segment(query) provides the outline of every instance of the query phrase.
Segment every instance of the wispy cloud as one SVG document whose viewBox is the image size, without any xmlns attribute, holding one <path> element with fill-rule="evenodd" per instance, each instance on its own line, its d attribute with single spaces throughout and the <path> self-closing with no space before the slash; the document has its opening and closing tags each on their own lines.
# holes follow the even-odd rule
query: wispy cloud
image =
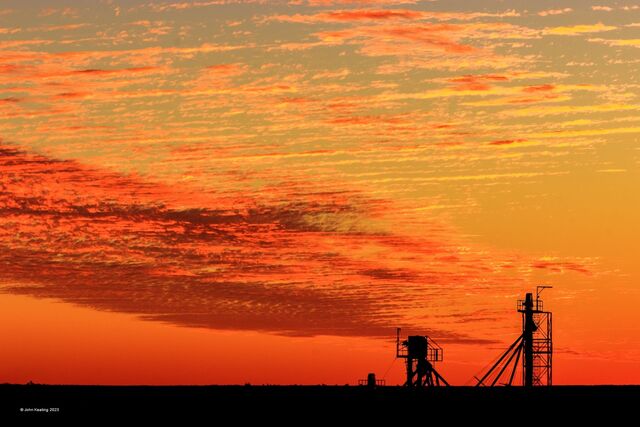
<svg viewBox="0 0 640 427">
<path fill-rule="evenodd" d="M 412 21 L 468 21 L 483 18 L 502 18 L 517 17 L 521 15 L 518 12 L 511 10 L 493 13 L 483 12 L 442 12 L 424 11 L 405 9 L 349 9 L 347 10 L 336 10 L 307 15 L 300 14 L 286 15 L 274 15 L 263 18 L 263 21 L 274 21 L 300 23 L 316 23 L 339 22 L 348 23 L 362 21 L 402 21 L 407 20 Z"/>
<path fill-rule="evenodd" d="M 540 16 L 551 16 L 567 14 L 568 13 L 573 12 L 573 8 L 562 8 L 560 9 L 549 9 L 538 12 L 539 17 Z"/>
<path fill-rule="evenodd" d="M 594 38 L 590 38 L 589 41 L 591 42 L 603 44 L 614 47 L 640 47 L 640 39 L 610 39 Z"/>
<path fill-rule="evenodd" d="M 411 312 L 404 309 L 402 301 L 423 299 L 439 289 L 448 288 L 447 300 L 456 299 L 450 288 L 455 282 L 469 286 L 484 283 L 488 274 L 497 286 L 509 287 L 513 278 L 501 271 L 499 261 L 479 252 L 459 251 L 455 234 L 443 233 L 441 224 L 432 223 L 431 240 L 378 231 L 367 231 L 365 218 L 377 211 L 376 204 L 355 194 L 320 192 L 312 199 L 286 197 L 287 204 L 274 204 L 238 194 L 234 197 L 198 195 L 187 187 L 165 186 L 88 167 L 69 161 L 61 161 L 3 146 L 0 152 L 3 173 L 0 209 L 5 220 L 0 230 L 4 291 L 63 300 L 104 310 L 134 313 L 145 319 L 169 322 L 180 325 L 228 329 L 252 329 L 292 335 L 336 334 L 377 336 L 388 333 L 387 317 L 412 322 Z M 449 341 L 474 341 L 456 332 L 443 330 L 438 335 Z M 545 263 L 544 268 L 588 271 L 578 264 L 565 264 Z M 442 179 L 485 179 L 480 175 Z M 361 252 L 379 255 L 362 257 Z M 403 256 L 394 255 L 402 247 Z M 403 260 L 410 253 L 411 261 Z"/>
<path fill-rule="evenodd" d="M 583 34 L 603 32 L 611 31 L 617 29 L 617 26 L 606 25 L 602 23 L 597 23 L 595 24 L 584 24 L 569 26 L 552 27 L 544 29 L 543 33 L 549 35 L 575 36 Z"/>
</svg>

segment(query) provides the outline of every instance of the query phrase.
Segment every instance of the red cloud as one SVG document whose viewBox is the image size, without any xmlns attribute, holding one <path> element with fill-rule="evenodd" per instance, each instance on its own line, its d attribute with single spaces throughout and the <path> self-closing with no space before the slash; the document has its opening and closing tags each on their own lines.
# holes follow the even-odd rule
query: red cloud
<svg viewBox="0 0 640 427">
<path fill-rule="evenodd" d="M 9 97 L 5 98 L 0 98 L 0 103 L 11 104 L 22 102 L 23 100 L 22 98 L 12 97 Z"/>
<path fill-rule="evenodd" d="M 456 53 L 464 53 L 476 50 L 472 46 L 460 44 L 445 36 L 443 34 L 455 32 L 460 28 L 457 26 L 446 24 L 439 25 L 433 25 L 406 27 L 399 26 L 383 28 L 380 32 L 385 35 L 390 36 L 440 48 L 446 51 Z"/>
<path fill-rule="evenodd" d="M 463 30 L 462 26 L 447 24 L 422 24 L 418 25 L 379 25 L 359 27 L 348 29 L 315 33 L 325 44 L 337 44 L 346 43 L 363 44 L 361 51 L 365 55 L 376 56 L 386 55 L 393 56 L 412 56 L 427 52 L 444 52 L 450 54 L 464 54 L 476 51 L 475 47 L 457 42 Z"/>
<path fill-rule="evenodd" d="M 54 98 L 59 99 L 79 99 L 84 98 L 91 95 L 91 93 L 89 92 L 65 92 L 54 95 Z"/>
<path fill-rule="evenodd" d="M 524 139 L 509 139 L 505 140 L 498 140 L 490 142 L 489 145 L 510 145 L 516 143 L 522 142 L 526 142 L 528 140 Z"/>
<path fill-rule="evenodd" d="M 556 273 L 560 273 L 566 270 L 577 272 L 589 275 L 593 273 L 591 271 L 587 266 L 573 262 L 547 261 L 540 261 L 532 264 L 532 267 L 538 269 L 544 269 L 549 270 Z"/>
<path fill-rule="evenodd" d="M 421 12 L 408 10 L 343 10 L 341 11 L 333 11 L 316 15 L 320 19 L 343 21 L 376 20 L 404 19 L 417 19 L 421 18 L 423 14 Z"/>
<path fill-rule="evenodd" d="M 447 82 L 454 83 L 453 90 L 469 90 L 478 91 L 489 90 L 492 86 L 487 82 L 506 81 L 510 80 L 506 76 L 489 74 L 487 75 L 465 75 L 465 76 L 448 79 Z"/>
<path fill-rule="evenodd" d="M 159 71 L 162 67 L 150 66 L 143 67 L 134 67 L 118 69 L 88 69 L 73 71 L 69 73 L 73 74 L 103 75 L 123 74 L 140 73 L 155 72 Z"/>
<path fill-rule="evenodd" d="M 267 22 L 273 20 L 278 21 L 300 23 L 348 22 L 359 21 L 378 21 L 401 20 L 425 20 L 448 21 L 468 21 L 480 18 L 499 18 L 520 16 L 513 10 L 493 13 L 485 12 L 452 12 L 430 11 L 420 11 L 404 9 L 350 9 L 348 10 L 338 10 L 305 15 L 301 14 L 287 15 L 274 15 L 266 18 Z M 367 6 L 371 6 L 378 3 L 372 2 L 366 2 Z M 382 3 L 388 6 L 391 3 Z"/>
<path fill-rule="evenodd" d="M 440 224 L 421 224 L 430 240 L 389 232 L 370 232 L 340 223 L 343 215 L 349 220 L 383 213 L 380 203 L 366 200 L 354 193 L 319 190 L 303 196 L 287 192 L 291 185 L 274 186 L 268 194 L 288 203 L 270 203 L 245 194 L 218 196 L 174 185 L 166 186 L 43 156 L 26 153 L 8 146 L 0 146 L 0 213 L 4 219 L 0 226 L 1 261 L 0 282 L 5 292 L 58 299 L 103 310 L 134 313 L 145 319 L 171 322 L 180 325 L 227 329 L 249 329 L 296 335 L 330 334 L 379 336 L 388 334 L 389 317 L 408 325 L 416 325 L 415 311 L 432 299 L 432 292 L 445 291 L 447 302 L 463 296 L 471 286 L 483 286 L 489 276 L 495 285 L 515 286 L 513 279 L 502 274 L 483 250 L 474 254 L 468 244 L 460 245 L 454 236 L 447 236 Z M 443 330 L 436 333 L 447 341 L 477 341 L 454 331 Z M 431 310 L 441 310 L 444 300 Z M 414 301 L 407 311 L 406 300 Z"/>
<path fill-rule="evenodd" d="M 418 2 L 418 0 L 308 0 L 307 3 L 311 6 L 328 6 L 340 4 L 364 4 L 368 5 L 375 4 L 385 5 L 404 4 L 413 4 Z"/>
<path fill-rule="evenodd" d="M 532 93 L 541 92 L 545 92 L 555 90 L 556 86 L 552 84 L 545 84 L 541 85 L 529 86 L 522 89 L 523 92 Z"/>
<path fill-rule="evenodd" d="M 403 117 L 383 116 L 372 116 L 354 116 L 340 117 L 329 120 L 329 123 L 336 124 L 359 125 L 369 125 L 392 124 L 396 124 L 407 123 L 407 119 Z"/>
<path fill-rule="evenodd" d="M 207 71 L 216 75 L 223 76 L 233 76 L 238 75 L 243 73 L 247 70 L 247 66 L 244 64 L 233 63 L 229 64 L 218 64 L 205 67 Z"/>
<path fill-rule="evenodd" d="M 511 99 L 507 102 L 510 104 L 527 104 L 543 102 L 550 100 L 559 98 L 560 95 L 553 93 L 544 94 L 544 96 L 540 96 L 525 98 L 519 98 Z"/>
</svg>

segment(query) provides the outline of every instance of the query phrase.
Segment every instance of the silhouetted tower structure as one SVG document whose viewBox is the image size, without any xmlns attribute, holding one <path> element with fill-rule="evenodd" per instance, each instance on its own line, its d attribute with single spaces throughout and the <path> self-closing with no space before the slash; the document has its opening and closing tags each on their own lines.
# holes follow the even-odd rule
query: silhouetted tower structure
<svg viewBox="0 0 640 427">
<path fill-rule="evenodd" d="M 396 357 L 406 359 L 406 379 L 405 386 L 413 388 L 419 388 L 432 386 L 449 385 L 447 381 L 435 370 L 433 363 L 438 362 L 443 360 L 443 350 L 435 341 L 426 336 L 408 336 L 406 340 L 400 342 L 400 328 L 397 328 Z"/>
<path fill-rule="evenodd" d="M 518 300 L 517 311 L 522 313 L 522 333 L 510 347 L 501 355 L 496 363 L 478 381 L 477 386 L 495 386 L 505 373 L 511 371 L 508 380 L 502 384 L 512 385 L 517 370 L 519 366 L 519 361 L 522 355 L 522 385 L 526 387 L 552 385 L 552 355 L 553 351 L 552 338 L 552 313 L 543 310 L 543 302 L 539 297 L 541 292 L 551 286 L 538 286 L 536 290 L 536 297 L 534 301 L 532 293 L 527 293 L 524 300 Z"/>
</svg>

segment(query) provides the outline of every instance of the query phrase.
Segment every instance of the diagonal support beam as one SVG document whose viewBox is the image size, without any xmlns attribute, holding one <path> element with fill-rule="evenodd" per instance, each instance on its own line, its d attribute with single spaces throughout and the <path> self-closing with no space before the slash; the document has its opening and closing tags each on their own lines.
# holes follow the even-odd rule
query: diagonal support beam
<svg viewBox="0 0 640 427">
<path fill-rule="evenodd" d="M 511 362 L 516 354 L 520 355 L 520 352 L 523 347 L 521 344 L 520 346 L 516 347 L 515 351 L 512 352 L 510 357 L 507 360 L 500 371 L 495 378 L 492 383 L 491 386 L 495 386 L 495 385 Z"/>
<path fill-rule="evenodd" d="M 498 360 L 489 370 L 478 382 L 475 387 L 477 387 L 483 384 L 485 380 L 486 380 L 508 355 L 512 352 L 514 348 L 520 344 L 523 339 L 523 335 L 520 335 L 512 345 L 502 354 Z"/>
<path fill-rule="evenodd" d="M 508 384 L 511 386 L 513 382 L 514 377 L 517 369 L 518 364 L 522 351 L 522 347 L 521 345 L 518 349 L 516 360 L 514 364 L 512 372 Z"/>
</svg>

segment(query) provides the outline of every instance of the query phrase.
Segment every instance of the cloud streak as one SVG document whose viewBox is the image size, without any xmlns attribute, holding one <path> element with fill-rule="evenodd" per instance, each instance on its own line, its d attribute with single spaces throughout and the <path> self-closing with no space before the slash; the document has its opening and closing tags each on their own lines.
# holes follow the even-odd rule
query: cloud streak
<svg viewBox="0 0 640 427">
<path fill-rule="evenodd" d="M 403 308 L 406 301 L 415 301 L 414 307 L 428 304 L 429 297 L 458 283 L 467 286 L 484 283 L 488 274 L 505 288 L 510 286 L 501 269 L 479 253 L 461 253 L 455 248 L 455 234 L 442 233 L 440 224 L 431 224 L 433 239 L 425 240 L 382 231 L 370 231 L 357 224 L 378 210 L 373 203 L 349 194 L 318 193 L 314 201 L 302 200 L 273 205 L 258 200 L 224 199 L 213 196 L 196 196 L 185 189 L 168 187 L 64 161 L 33 154 L 5 145 L 0 151 L 2 171 L 0 210 L 4 219 L 0 232 L 4 292 L 58 299 L 103 310 L 133 313 L 145 319 L 208 328 L 258 330 L 290 335 L 334 334 L 375 336 L 388 334 L 388 322 L 403 319 L 407 325 L 416 321 Z M 438 334 L 446 340 L 471 343 L 475 339 L 442 329 Z M 409 263 L 393 253 L 400 248 L 413 259 Z M 380 253 L 373 257 L 359 257 L 361 251 Z M 446 300 L 455 300 L 455 292 L 447 292 Z"/>
</svg>

